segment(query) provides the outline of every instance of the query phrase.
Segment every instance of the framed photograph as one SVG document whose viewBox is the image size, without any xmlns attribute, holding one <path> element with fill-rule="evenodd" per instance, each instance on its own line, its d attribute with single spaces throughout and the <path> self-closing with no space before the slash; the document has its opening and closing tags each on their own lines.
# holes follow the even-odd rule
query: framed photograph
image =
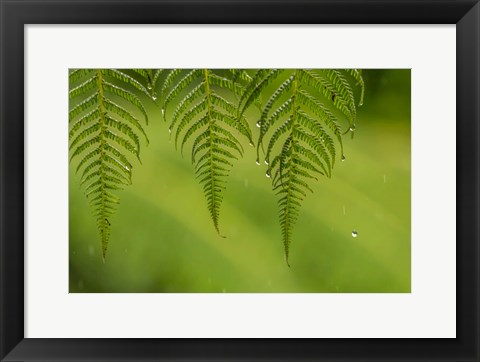
<svg viewBox="0 0 480 362">
<path fill-rule="evenodd" d="M 480 6 L 478 1 L 201 1 L 0 1 L 1 15 L 1 246 L 0 361 L 206 360 L 479 361 L 479 192 Z"/>
</svg>

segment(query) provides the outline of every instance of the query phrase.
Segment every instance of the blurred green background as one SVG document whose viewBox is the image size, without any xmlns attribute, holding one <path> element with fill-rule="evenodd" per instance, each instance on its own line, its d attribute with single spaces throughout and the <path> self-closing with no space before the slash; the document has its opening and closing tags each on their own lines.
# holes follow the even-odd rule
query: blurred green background
<svg viewBox="0 0 480 362">
<path fill-rule="evenodd" d="M 150 110 L 152 117 L 147 130 L 151 143 L 142 150 L 142 164 L 133 168 L 133 185 L 118 193 L 122 200 L 117 212 L 111 219 L 112 229 L 106 264 L 102 263 L 100 239 L 95 222 L 72 165 L 70 169 L 69 200 L 69 286 L 70 292 L 133 292 L 140 293 L 173 292 L 314 292 L 340 293 L 361 292 L 410 292 L 411 284 L 411 169 L 410 70 L 375 70 L 363 71 L 366 89 L 364 106 L 359 108 L 355 138 L 345 137 L 346 162 L 337 162 L 331 179 L 323 178 L 313 184 L 314 193 L 306 198 L 293 234 L 290 256 L 290 269 L 285 262 L 275 197 L 271 189 L 270 179 L 265 177 L 266 165 L 255 165 L 255 149 L 245 146 L 245 156 L 235 164 L 228 182 L 220 217 L 220 227 L 225 239 L 218 236 L 212 224 L 201 187 L 197 181 L 188 154 L 183 159 L 170 141 L 167 126 L 161 119 L 161 110 L 152 104 Z M 352 231 L 359 233 L 355 239 Z"/>
</svg>

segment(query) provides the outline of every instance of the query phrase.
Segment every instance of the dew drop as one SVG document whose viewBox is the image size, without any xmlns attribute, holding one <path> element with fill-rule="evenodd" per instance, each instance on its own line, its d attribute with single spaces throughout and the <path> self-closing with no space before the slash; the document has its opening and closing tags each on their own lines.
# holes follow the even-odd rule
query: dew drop
<svg viewBox="0 0 480 362">
<path fill-rule="evenodd" d="M 269 164 L 268 160 L 266 160 L 264 161 L 265 165 L 269 165 Z"/>
<path fill-rule="evenodd" d="M 157 99 L 157 95 L 153 95 L 152 98 L 155 102 Z"/>
<path fill-rule="evenodd" d="M 269 178 L 271 177 L 271 175 L 269 171 L 266 172 L 266 177 Z"/>
<path fill-rule="evenodd" d="M 358 232 L 355 230 L 353 230 L 352 233 L 352 237 L 355 238 L 358 236 Z"/>
<path fill-rule="evenodd" d="M 152 85 L 150 84 L 148 84 L 147 88 L 149 89 L 147 90 L 152 90 Z"/>
<path fill-rule="evenodd" d="M 162 107 L 161 112 L 163 116 L 165 113 L 165 111 Z"/>
<path fill-rule="evenodd" d="M 344 162 L 346 159 L 345 155 L 342 155 L 341 161 Z"/>
<path fill-rule="evenodd" d="M 258 158 L 257 157 L 256 164 L 259 165 L 260 165 L 260 162 Z"/>
<path fill-rule="evenodd" d="M 256 125 L 256 127 L 260 128 L 261 127 L 261 123 L 259 122 L 257 122 Z"/>
<path fill-rule="evenodd" d="M 250 142 L 249 145 L 253 147 L 254 145 L 254 144 Z"/>
<path fill-rule="evenodd" d="M 170 127 L 168 130 L 168 131 L 171 135 L 172 130 Z"/>
</svg>

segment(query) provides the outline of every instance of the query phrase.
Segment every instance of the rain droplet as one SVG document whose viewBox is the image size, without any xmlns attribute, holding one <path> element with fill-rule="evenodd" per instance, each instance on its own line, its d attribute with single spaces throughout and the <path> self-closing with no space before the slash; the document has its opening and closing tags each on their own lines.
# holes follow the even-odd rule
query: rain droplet
<svg viewBox="0 0 480 362">
<path fill-rule="evenodd" d="M 165 110 L 163 108 L 161 110 L 163 116 L 165 114 Z"/>
<path fill-rule="evenodd" d="M 358 232 L 355 230 L 353 230 L 352 233 L 352 237 L 355 238 L 358 236 Z"/>
<path fill-rule="evenodd" d="M 260 162 L 258 158 L 257 157 L 256 164 L 259 165 L 260 165 Z"/>
<path fill-rule="evenodd" d="M 264 161 L 265 165 L 269 165 L 269 164 L 268 160 L 266 160 Z"/>
<path fill-rule="evenodd" d="M 153 95 L 152 98 L 154 101 L 158 98 L 157 97 L 156 95 Z"/>
<path fill-rule="evenodd" d="M 147 90 L 152 90 L 152 85 L 150 84 L 148 84 L 147 88 L 149 89 Z"/>
<path fill-rule="evenodd" d="M 251 142 L 248 144 L 253 147 L 255 145 Z"/>
<path fill-rule="evenodd" d="M 266 173 L 266 177 L 269 178 L 271 177 L 270 171 L 267 171 Z"/>
<path fill-rule="evenodd" d="M 341 161 L 344 162 L 346 159 L 345 155 L 342 155 Z"/>
<path fill-rule="evenodd" d="M 261 123 L 259 122 L 257 122 L 256 125 L 256 127 L 260 128 L 261 127 Z"/>
<path fill-rule="evenodd" d="M 168 130 L 171 135 L 172 130 L 170 127 Z"/>
</svg>

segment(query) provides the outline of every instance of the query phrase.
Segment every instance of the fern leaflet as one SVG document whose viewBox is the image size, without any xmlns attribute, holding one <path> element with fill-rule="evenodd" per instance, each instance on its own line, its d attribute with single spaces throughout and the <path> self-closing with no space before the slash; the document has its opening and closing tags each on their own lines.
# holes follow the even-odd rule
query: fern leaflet
<svg viewBox="0 0 480 362">
<path fill-rule="evenodd" d="M 191 160 L 194 165 L 196 176 L 203 187 L 203 191 L 207 201 L 208 209 L 216 231 L 220 234 L 219 227 L 219 215 L 228 176 L 234 161 L 243 155 L 243 147 L 237 136 L 245 137 L 253 145 L 252 134 L 245 117 L 237 117 L 238 111 L 237 101 L 243 90 L 243 84 L 249 80 L 248 76 L 245 72 L 237 70 L 222 70 L 196 69 L 190 70 L 175 69 L 166 71 L 163 82 L 162 91 L 163 96 L 162 105 L 163 118 L 170 121 L 169 132 L 174 134 L 176 148 L 180 142 L 182 153 L 187 142 L 191 141 Z"/>
<path fill-rule="evenodd" d="M 351 83 L 356 81 L 361 89 L 361 104 L 363 100 L 363 80 L 358 70 L 321 70 L 299 69 L 292 70 L 262 69 L 256 72 L 250 85 L 246 87 L 240 101 L 239 116 L 262 94 L 268 94 L 257 125 L 260 129 L 257 145 L 257 164 L 259 164 L 260 149 L 264 151 L 267 167 L 266 176 L 272 178 L 272 186 L 278 198 L 279 217 L 286 261 L 288 262 L 293 229 L 298 219 L 302 202 L 309 192 L 313 192 L 309 183 L 320 175 L 330 177 L 337 155 L 337 146 L 340 147 L 341 156 L 344 161 L 342 138 L 343 134 L 339 122 L 344 118 L 348 123 L 347 132 L 354 132 L 356 119 L 357 107 Z"/>
<path fill-rule="evenodd" d="M 142 123 L 148 121 L 147 113 L 142 102 L 136 94 L 143 94 L 150 98 L 151 94 L 145 86 L 146 80 L 141 78 L 147 73 L 133 71 L 137 77 L 127 70 L 107 69 L 76 69 L 69 73 L 70 90 L 69 95 L 70 102 L 69 121 L 70 160 L 78 160 L 76 170 L 81 172 L 81 184 L 95 216 L 102 244 L 102 255 L 104 262 L 109 240 L 111 227 L 110 218 L 114 213 L 119 200 L 116 191 L 131 183 L 132 167 L 131 155 L 140 160 L 140 138 L 142 137 L 148 142 Z"/>
</svg>

